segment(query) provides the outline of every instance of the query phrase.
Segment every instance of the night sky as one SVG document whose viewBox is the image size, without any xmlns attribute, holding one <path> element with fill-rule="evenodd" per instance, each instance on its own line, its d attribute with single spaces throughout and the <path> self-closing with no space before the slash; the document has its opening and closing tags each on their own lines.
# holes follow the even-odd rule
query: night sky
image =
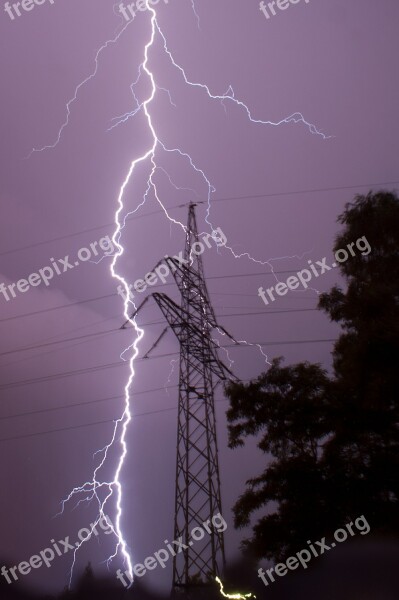
<svg viewBox="0 0 399 600">
<path fill-rule="evenodd" d="M 397 117 L 399 94 L 397 75 L 399 5 L 396 0 L 303 0 L 267 20 L 255 0 L 195 0 L 200 28 L 189 0 L 161 0 L 155 9 L 170 50 L 190 81 L 205 83 L 214 95 L 222 95 L 232 86 L 236 98 L 248 105 L 254 119 L 277 122 L 298 111 L 324 135 L 313 134 L 303 123 L 276 126 L 251 123 L 242 107 L 210 98 L 202 88 L 187 86 L 156 37 L 147 61 L 159 87 L 149 108 L 158 136 L 166 146 L 187 152 L 214 186 L 209 221 L 222 230 L 238 259 L 226 248 L 204 250 L 203 259 L 211 299 L 220 322 L 235 338 L 261 344 L 268 357 L 284 356 L 286 364 L 306 359 L 331 369 L 331 348 L 339 331 L 317 307 L 318 295 L 340 281 L 337 269 L 319 278 L 311 290 L 290 293 L 266 307 L 258 296 L 258 288 L 273 285 L 272 267 L 280 281 L 325 256 L 331 264 L 337 217 L 358 192 L 399 188 Z M 135 109 L 130 85 L 137 79 L 151 33 L 150 12 L 140 12 L 128 25 L 111 0 L 48 0 L 12 20 L 2 9 L 0 17 L 0 61 L 2 78 L 0 282 L 7 286 L 68 255 L 74 263 L 78 250 L 113 234 L 118 194 L 132 161 L 146 152 L 153 142 L 143 110 L 110 130 L 116 118 Z M 123 303 L 110 272 L 111 258 L 99 256 L 7 301 L 0 294 L 0 442 L 1 446 L 0 557 L 15 565 L 48 546 L 51 539 L 76 538 L 77 532 L 95 519 L 96 506 L 71 500 L 61 517 L 54 518 L 69 491 L 89 479 L 99 457 L 92 454 L 111 441 L 114 420 L 123 412 L 123 390 L 130 371 L 119 355 L 134 339 L 133 329 L 122 330 Z M 166 325 L 157 306 L 151 299 L 137 318 L 145 330 L 131 393 L 132 420 L 127 437 L 129 452 L 123 468 L 123 529 L 134 562 L 140 562 L 173 538 L 178 366 L 178 343 L 170 331 L 147 360 L 142 358 Z M 188 202 L 197 201 L 198 230 L 210 232 L 206 217 L 207 185 L 184 157 L 158 150 L 155 179 L 162 208 L 150 190 L 145 203 L 127 221 L 120 240 L 125 250 L 117 269 L 130 284 L 142 277 L 164 256 L 183 250 L 183 228 L 167 218 L 186 223 Z M 227 449 L 226 401 L 219 385 L 216 401 L 223 512 L 228 528 L 225 534 L 228 561 L 237 558 L 244 531 L 234 531 L 231 509 L 248 479 L 258 473 L 264 460 L 254 442 L 239 450 Z M 25 583 L 56 592 L 67 584 L 71 560 L 70 554 L 26 576 Z M 228 348 L 234 373 L 244 381 L 257 376 L 267 367 L 258 347 Z M 96 574 L 104 571 L 116 539 L 104 534 L 86 544 L 77 558 L 77 573 L 91 560 Z M 123 214 L 134 211 L 143 201 L 150 164 L 141 164 L 125 189 Z M 146 574 L 146 583 L 158 591 L 170 588 L 170 568 Z M 152 90 L 144 72 L 134 91 L 142 103 Z M 152 288 L 179 299 L 172 277 L 164 286 Z M 104 476 L 113 477 L 118 454 L 111 451 Z M 110 567 L 112 575 L 123 565 L 119 554 Z M 115 504 L 111 498 L 106 513 L 114 520 Z M 117 41 L 97 53 L 107 40 L 113 40 L 124 29 Z M 75 91 L 78 85 L 94 73 L 97 54 L 96 75 Z M 147 292 L 135 294 L 139 303 Z"/>
</svg>

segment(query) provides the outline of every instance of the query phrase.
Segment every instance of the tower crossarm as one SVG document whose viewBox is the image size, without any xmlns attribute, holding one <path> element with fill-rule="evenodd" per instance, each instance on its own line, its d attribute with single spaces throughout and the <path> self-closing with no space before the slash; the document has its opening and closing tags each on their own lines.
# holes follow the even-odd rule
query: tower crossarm
<svg viewBox="0 0 399 600">
<path fill-rule="evenodd" d="M 206 313 L 206 318 L 212 329 L 218 327 L 216 317 L 210 301 L 207 288 L 206 283 L 201 274 L 196 271 L 193 264 L 188 266 L 181 264 L 180 260 L 173 257 L 165 257 L 165 261 L 170 269 L 181 294 L 187 298 L 191 305 L 195 306 L 199 310 Z"/>
<path fill-rule="evenodd" d="M 168 323 L 174 332 L 180 344 L 184 345 L 190 339 L 191 355 L 201 363 L 206 362 L 214 374 L 220 379 L 225 380 L 227 377 L 226 373 L 233 375 L 226 365 L 220 360 L 217 354 L 217 345 L 207 337 L 207 332 L 202 332 L 196 324 L 192 322 L 192 316 L 179 306 L 170 298 L 165 294 L 155 292 L 153 296 Z M 194 340 L 195 344 L 191 344 Z"/>
</svg>

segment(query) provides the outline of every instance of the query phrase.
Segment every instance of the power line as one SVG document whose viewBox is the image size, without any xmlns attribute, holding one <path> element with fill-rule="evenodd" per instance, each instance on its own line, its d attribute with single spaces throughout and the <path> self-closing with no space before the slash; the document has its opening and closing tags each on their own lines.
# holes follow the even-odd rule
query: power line
<svg viewBox="0 0 399 600">
<path fill-rule="evenodd" d="M 109 294 L 84 300 L 79 301 L 45 309 L 41 309 L 37 311 L 33 311 L 28 313 L 24 313 L 14 316 L 0 319 L 0 323 L 31 316 L 35 316 L 41 314 L 75 306 L 117 296 L 119 294 L 115 293 L 116 294 Z M 231 275 L 211 276 L 207 277 L 207 280 L 211 280 L 244 277 L 253 277 L 267 275 L 289 274 L 295 272 L 295 268 L 290 270 L 285 270 L 270 272 L 252 273 L 247 273 Z M 174 282 L 168 282 L 168 283 L 152 286 L 153 288 L 171 286 L 169 285 L 174 285 Z"/>
<path fill-rule="evenodd" d="M 300 190 L 253 195 L 216 198 L 211 200 L 211 204 L 218 202 L 241 200 L 252 198 L 259 199 L 257 198 L 277 197 L 293 195 L 298 195 L 310 193 L 318 193 L 330 191 L 340 191 L 350 189 L 355 189 L 365 187 L 371 187 L 387 185 L 394 185 L 399 183 L 398 181 L 392 181 L 388 182 L 372 183 L 345 186 L 320 188 L 314 189 Z M 84 229 L 77 232 L 38 242 L 25 246 L 6 251 L 0 253 L 0 257 L 16 252 L 25 250 L 72 237 L 78 236 L 82 234 L 111 227 L 116 223 L 108 223 L 101 225 Z M 162 208 L 148 213 L 142 214 L 134 214 L 127 217 L 126 221 L 147 217 L 164 212 Z M 181 207 L 181 205 L 168 206 L 168 210 Z"/>
<path fill-rule="evenodd" d="M 21 352 L 42 348 L 84 339 L 94 338 L 98 336 L 107 335 L 120 331 L 120 328 L 114 329 L 115 328 L 104 331 L 86 334 L 69 338 L 62 339 L 19 348 L 3 352 L 0 353 L 0 357 Z M 306 312 L 314 312 L 320 310 L 316 308 L 302 308 L 298 309 L 288 309 L 282 310 L 239 313 L 231 313 L 220 315 L 219 318 L 243 316 L 252 316 L 287 313 Z M 141 324 L 140 327 L 145 327 L 160 324 L 164 321 L 159 320 Z M 228 308 L 241 308 L 239 307 L 225 307 Z"/>
<path fill-rule="evenodd" d="M 72 376 L 96 372 L 100 370 L 105 370 L 129 365 L 129 361 L 120 361 L 122 362 L 117 362 L 74 370 L 66 371 L 54 374 L 26 380 L 18 381 L 0 385 L 0 390 L 13 389 L 13 388 L 38 383 L 52 381 L 59 379 L 63 379 Z M 139 358 L 138 360 L 143 360 Z"/>
<path fill-rule="evenodd" d="M 106 419 L 108 420 L 99 421 L 91 423 L 78 425 L 62 428 L 40 432 L 7 438 L 0 439 L 0 442 L 10 441 L 15 440 L 29 438 L 47 434 L 52 433 L 58 433 L 64 431 L 74 430 L 93 426 L 103 424 L 111 423 L 116 421 L 118 419 Z M 165 412 L 168 410 L 177 410 L 174 408 L 170 409 L 164 409 L 158 412 Z M 142 413 L 135 416 L 144 416 L 147 414 L 153 414 L 151 413 Z"/>
<path fill-rule="evenodd" d="M 100 399 L 85 401 L 77 403 L 64 405 L 56 407 L 51 407 L 49 408 L 26 412 L 0 417 L 0 421 L 9 420 L 29 416 L 51 412 L 56 412 L 62 410 L 91 405 L 110 401 L 123 399 L 125 397 L 122 395 L 117 395 L 119 396 L 114 396 Z M 133 400 L 137 396 L 164 390 L 168 389 L 177 388 L 177 386 L 170 386 L 167 388 L 158 388 L 147 390 L 140 391 L 136 392 L 132 392 L 131 396 Z"/>
<path fill-rule="evenodd" d="M 64 235 L 34 243 L 29 245 L 17 248 L 0 253 L 0 257 L 13 253 L 21 251 L 48 244 L 57 241 L 59 241 L 73 237 L 76 237 L 82 234 L 103 229 L 114 226 L 116 224 L 111 222 L 106 224 L 84 229 L 74 233 Z M 126 218 L 126 221 L 134 219 L 143 218 L 154 215 L 165 211 L 161 209 L 148 213 L 132 215 Z M 170 207 L 170 209 L 178 207 L 176 206 Z"/>
<path fill-rule="evenodd" d="M 0 385 L 0 391 L 28 385 L 66 378 L 72 376 L 95 372 L 129 365 L 128 361 L 122 362 L 110 363 L 76 370 L 72 370 L 27 380 L 18 381 Z M 291 345 L 320 343 L 335 342 L 337 338 L 330 338 L 326 339 L 295 340 L 283 341 L 252 342 L 247 345 L 239 344 L 231 344 L 219 347 L 222 348 L 246 348 L 253 347 L 258 345 L 262 346 Z M 136 358 L 134 362 L 145 360 L 145 361 L 179 355 L 178 351 L 144 358 L 145 357 Z"/>
<path fill-rule="evenodd" d="M 0 320 L 0 322 L 12 321 L 13 320 L 36 315 L 66 308 L 100 300 L 114 296 L 117 294 L 109 294 L 101 296 L 62 305 L 39 310 L 10 317 L 5 318 Z"/>
<path fill-rule="evenodd" d="M 0 417 L 0 421 L 10 420 L 30 416 L 51 412 L 57 412 L 61 410 L 67 410 L 79 407 L 92 405 L 110 401 L 124 399 L 125 395 L 118 395 L 105 398 L 80 402 L 79 403 L 67 404 L 56 407 L 52 407 L 33 411 L 19 413 L 12 415 L 8 415 Z M 132 391 L 130 397 L 133 401 L 138 396 L 156 392 L 164 390 L 167 391 L 171 389 L 178 389 L 177 385 L 169 386 L 168 387 L 156 388 L 148 390 L 137 391 Z M 140 415 L 133 415 L 136 416 L 141 416 L 151 414 L 158 411 L 151 411 L 144 413 L 140 413 Z"/>
<path fill-rule="evenodd" d="M 255 312 L 245 313 L 230 313 L 222 315 L 218 315 L 220 319 L 227 317 L 246 316 L 253 316 L 273 314 L 291 313 L 302 312 L 315 312 L 320 310 L 317 308 L 301 308 L 299 309 L 288 309 L 284 310 L 266 311 Z M 234 308 L 239 308 L 238 306 Z"/>
<path fill-rule="evenodd" d="M 27 355 L 22 358 L 13 361 L 0 364 L 0 368 L 4 368 L 4 367 L 17 364 L 31 360 L 34 360 L 40 357 L 50 354 L 55 352 L 51 349 L 46 352 L 44 352 Z M 61 340 L 54 339 L 60 337 L 60 334 L 46 338 L 39 343 L 37 347 L 47 344 L 49 340 L 54 340 L 55 343 L 59 343 L 68 342 L 68 338 L 61 338 Z M 68 350 L 82 345 L 86 343 L 86 339 L 72 344 L 60 347 L 58 350 Z M 71 333 L 88 327 L 87 325 L 83 327 L 74 328 L 64 333 Z M 101 320 L 100 323 L 105 323 L 106 321 L 115 319 L 117 317 L 112 317 L 110 318 Z M 101 339 L 105 335 L 99 333 L 96 341 Z M 120 322 L 120 315 L 117 314 L 118 322 Z M 7 351 L 4 353 L 15 353 L 12 351 Z M 91 327 L 98 323 L 94 323 L 88 326 Z M 20 349 L 22 351 L 26 348 L 24 347 Z"/>
<path fill-rule="evenodd" d="M 47 434 L 56 433 L 84 428 L 114 422 L 119 419 L 111 419 L 73 426 L 51 430 L 44 431 L 30 434 L 26 434 L 19 436 L 15 436 L 7 438 L 0 438 L 0 442 L 3 442 L 16 440 L 30 438 Z M 177 410 L 177 406 L 168 408 L 145 412 L 143 413 L 133 414 L 133 420 L 137 417 L 163 413 Z M 227 398 L 215 401 L 218 402 L 226 402 Z M 159 389 L 165 389 L 164 387 Z"/>
<path fill-rule="evenodd" d="M 93 338 L 103 335 L 108 335 L 112 333 L 116 333 L 119 329 L 114 328 L 105 331 L 93 333 L 86 334 L 69 338 L 65 338 L 60 340 L 56 340 L 51 342 L 47 342 L 35 345 L 27 346 L 3 352 L 0 353 L 0 357 L 16 353 L 57 345 L 63 343 L 67 343 L 72 341 L 76 341 L 84 339 Z"/>
<path fill-rule="evenodd" d="M 221 198 L 217 199 L 211 200 L 211 203 L 218 202 L 234 200 L 238 200 L 252 198 L 279 197 L 282 196 L 297 195 L 309 193 L 317 193 L 331 191 L 340 191 L 350 189 L 356 189 L 362 187 L 370 187 L 388 185 L 394 185 L 399 183 L 399 181 L 393 181 L 389 182 L 372 183 L 346 186 L 332 187 L 302 190 L 298 190 L 289 192 L 282 192 L 263 194 Z"/>
</svg>

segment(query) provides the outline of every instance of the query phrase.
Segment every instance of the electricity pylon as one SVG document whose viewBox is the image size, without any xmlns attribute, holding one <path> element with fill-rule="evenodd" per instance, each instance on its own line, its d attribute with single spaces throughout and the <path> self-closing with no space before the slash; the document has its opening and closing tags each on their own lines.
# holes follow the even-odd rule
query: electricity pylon
<svg viewBox="0 0 399 600">
<path fill-rule="evenodd" d="M 218 357 L 218 346 L 212 338 L 212 330 L 217 328 L 231 337 L 217 322 L 210 300 L 205 280 L 201 255 L 204 249 L 199 241 L 195 215 L 195 205 L 190 203 L 183 261 L 168 257 L 163 260 L 172 272 L 181 295 L 181 307 L 165 294 L 156 292 L 152 295 L 180 343 L 180 363 L 178 405 L 177 446 L 174 533 L 174 540 L 181 540 L 185 548 L 177 553 L 173 561 L 173 592 L 214 583 L 216 576 L 220 576 L 225 563 L 224 542 L 223 532 L 212 526 L 212 517 L 222 512 L 214 399 L 215 389 L 219 382 L 233 375 Z M 143 302 L 131 317 L 133 318 L 142 307 Z M 209 534 L 203 525 L 208 522 Z M 151 349 L 158 344 L 160 337 Z"/>
</svg>

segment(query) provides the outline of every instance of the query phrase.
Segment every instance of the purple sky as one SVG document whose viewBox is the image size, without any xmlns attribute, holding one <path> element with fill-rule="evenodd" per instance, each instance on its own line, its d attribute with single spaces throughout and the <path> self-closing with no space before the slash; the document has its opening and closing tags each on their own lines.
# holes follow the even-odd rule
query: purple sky
<svg viewBox="0 0 399 600">
<path fill-rule="evenodd" d="M 399 4 L 395 1 L 304 0 L 266 21 L 256 0 L 196 0 L 200 31 L 188 0 L 172 0 L 158 4 L 159 21 L 175 58 L 192 81 L 206 83 L 214 94 L 223 94 L 230 85 L 257 119 L 278 121 L 298 110 L 331 139 L 313 135 L 301 124 L 276 127 L 251 124 L 241 108 L 209 99 L 202 89 L 187 87 L 178 71 L 173 69 L 158 40 L 150 52 L 149 65 L 160 87 L 169 89 L 174 107 L 165 91 L 159 89 L 150 109 L 157 132 L 166 145 L 187 151 L 216 188 L 210 221 L 221 228 L 236 254 L 247 252 L 260 261 L 291 256 L 272 262 L 276 271 L 299 270 L 325 256 L 332 262 L 331 249 L 337 230 L 336 217 L 355 194 L 382 187 L 395 190 L 398 179 L 397 109 L 399 102 L 397 74 Z M 16 282 L 50 263 L 49 258 L 75 257 L 78 250 L 111 233 L 119 190 L 132 160 L 147 150 L 152 141 L 143 112 L 109 132 L 112 118 L 135 108 L 129 85 L 136 79 L 150 33 L 150 13 L 139 13 L 117 41 L 100 54 L 97 75 L 83 87 L 70 107 L 69 123 L 56 147 L 27 157 L 32 149 L 53 144 L 66 117 L 66 102 L 73 97 L 77 85 L 93 71 L 96 51 L 125 25 L 108 0 L 54 0 L 12 20 L 0 11 L 0 59 L 2 78 L 2 121 L 0 283 Z M 110 274 L 108 257 L 99 264 L 89 262 L 7 303 L 0 295 L 0 411 L 1 475 L 0 516 L 1 528 L 0 555 L 18 563 L 48 546 L 50 538 L 75 537 L 79 529 L 90 524 L 95 508 L 72 503 L 61 518 L 52 519 L 69 490 L 91 477 L 94 453 L 111 439 L 113 423 L 73 429 L 68 428 L 120 417 L 123 404 L 121 396 L 129 372 L 124 365 L 33 383 L 32 379 L 120 362 L 119 354 L 132 340 L 132 331 L 118 331 L 123 321 L 123 307 Z M 138 361 L 132 392 L 132 411 L 138 415 L 170 407 L 171 411 L 137 416 L 128 432 L 129 455 L 123 471 L 124 499 L 123 527 L 135 561 L 139 562 L 173 537 L 177 370 L 169 377 L 171 356 L 154 358 L 179 351 L 171 332 L 147 361 Z M 256 294 L 259 286 L 273 285 L 270 268 L 243 258 L 235 259 L 228 250 L 209 250 L 203 256 L 212 301 L 220 321 L 236 338 L 256 342 L 285 342 L 263 347 L 270 358 L 284 354 L 287 363 L 308 359 L 330 367 L 331 342 L 290 344 L 298 341 L 336 338 L 338 331 L 321 312 L 297 310 L 317 307 L 317 292 L 290 293 L 266 308 Z M 169 222 L 151 193 L 145 206 L 128 223 L 121 238 L 126 252 L 117 266 L 129 282 L 145 275 L 161 257 L 183 249 L 182 228 Z M 244 532 L 234 532 L 231 509 L 248 478 L 258 473 L 264 461 L 253 443 L 240 450 L 228 450 L 225 414 L 227 404 L 219 391 L 216 407 L 228 560 L 235 557 Z M 157 174 L 160 198 L 174 219 L 186 222 L 186 208 L 175 208 L 191 200 L 206 200 L 206 185 L 183 158 L 159 152 L 156 159 L 177 185 L 196 191 L 175 191 L 162 171 Z M 244 380 L 258 375 L 266 365 L 257 348 L 231 349 L 235 373 Z M 58 591 L 66 582 L 70 556 L 26 577 L 27 582 Z M 160 312 L 152 300 L 140 316 L 140 323 L 158 322 L 146 328 L 140 348 L 142 357 L 164 327 Z M 80 569 L 90 557 L 97 572 L 111 549 L 111 540 L 106 536 L 84 548 L 77 562 Z M 134 210 L 142 200 L 148 167 L 140 169 L 125 191 L 125 210 Z M 145 578 L 156 589 L 170 587 L 171 571 L 158 569 Z M 339 279 L 336 271 L 317 280 L 318 291 L 327 290 Z M 200 231 L 209 231 L 203 204 L 196 210 Z M 143 76 L 136 93 L 141 101 L 149 94 L 149 81 Z M 162 290 L 177 299 L 172 279 Z M 63 432 L 21 437 L 66 427 Z M 11 352 L 26 346 L 40 346 L 25 352 Z M 113 519 L 116 509 L 111 501 L 108 512 Z M 79 337 L 107 331 L 102 337 Z M 41 411 L 15 419 L 10 416 Z M 71 308 L 49 310 L 69 303 Z M 122 566 L 119 558 L 110 569 Z M 169 378 L 171 389 L 163 391 Z M 58 345 L 41 346 L 56 340 Z"/>
</svg>

